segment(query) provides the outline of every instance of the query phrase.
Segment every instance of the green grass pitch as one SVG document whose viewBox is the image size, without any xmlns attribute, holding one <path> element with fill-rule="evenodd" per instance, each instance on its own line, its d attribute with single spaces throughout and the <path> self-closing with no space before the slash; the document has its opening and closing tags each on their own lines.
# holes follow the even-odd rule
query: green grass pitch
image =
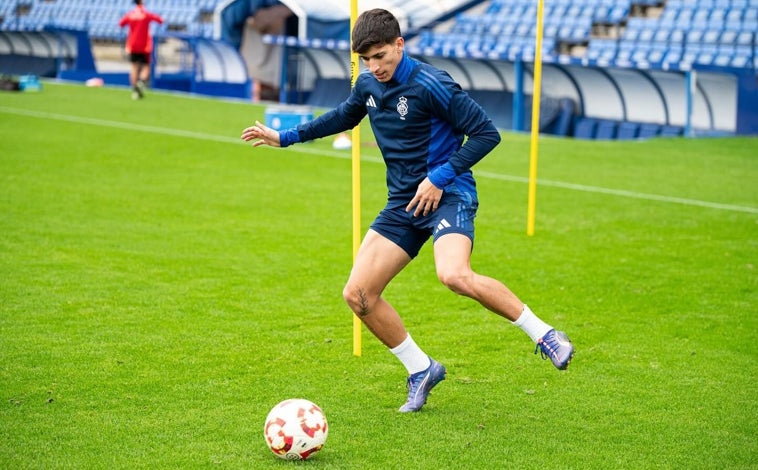
<svg viewBox="0 0 758 470">
<path fill-rule="evenodd" d="M 475 168 L 481 199 L 473 264 L 477 271 L 501 279 L 547 321 L 568 332 L 578 350 L 569 371 L 559 372 L 538 357 L 526 334 L 467 299 L 457 297 L 437 282 L 429 245 L 385 292 L 420 345 L 448 367 L 448 378 L 436 388 L 423 412 L 404 416 L 395 411 L 405 398 L 405 370 L 364 328 L 362 357 L 352 356 L 352 316 L 340 295 L 351 266 L 351 152 L 331 149 L 331 138 L 286 149 L 252 148 L 239 140 L 240 130 L 264 115 L 264 106 L 152 92 L 142 102 L 131 101 L 128 90 L 46 82 L 41 93 L 0 93 L 0 468 L 307 468 L 315 469 L 758 468 L 758 138 L 687 139 L 611 142 L 540 138 L 536 235 L 525 235 L 530 136 L 505 133 L 502 144 Z M 325 450 L 303 464 L 282 462 L 266 449 L 262 436 L 263 419 L 274 404 L 290 396 L 307 398 L 322 406 L 331 426 Z M 364 230 L 385 201 L 384 166 L 364 124 L 361 216 Z"/>
</svg>

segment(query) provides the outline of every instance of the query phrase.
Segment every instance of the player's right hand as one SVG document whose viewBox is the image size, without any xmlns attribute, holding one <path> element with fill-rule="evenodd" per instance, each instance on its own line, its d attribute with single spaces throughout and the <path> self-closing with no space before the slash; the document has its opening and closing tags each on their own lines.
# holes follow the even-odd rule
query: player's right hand
<svg viewBox="0 0 758 470">
<path fill-rule="evenodd" d="M 274 147 L 280 147 L 279 132 L 262 124 L 256 120 L 255 125 L 244 129 L 241 136 L 242 140 L 248 142 L 252 140 L 256 140 L 251 144 L 255 147 L 262 145 L 268 145 Z"/>
</svg>

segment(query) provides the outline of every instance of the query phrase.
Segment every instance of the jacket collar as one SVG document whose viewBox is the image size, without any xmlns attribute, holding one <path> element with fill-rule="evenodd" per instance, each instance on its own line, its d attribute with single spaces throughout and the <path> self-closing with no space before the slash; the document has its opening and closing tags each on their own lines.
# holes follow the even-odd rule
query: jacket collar
<svg viewBox="0 0 758 470">
<path fill-rule="evenodd" d="M 401 59 L 393 75 L 392 80 L 398 83 L 403 84 L 407 83 L 410 77 L 412 71 L 414 67 L 414 61 L 406 55 L 405 50 Z"/>
</svg>

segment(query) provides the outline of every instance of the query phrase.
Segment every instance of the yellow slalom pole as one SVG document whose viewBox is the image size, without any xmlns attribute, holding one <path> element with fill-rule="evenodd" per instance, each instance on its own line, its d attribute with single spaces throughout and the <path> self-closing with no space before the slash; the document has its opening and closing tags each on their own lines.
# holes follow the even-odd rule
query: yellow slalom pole
<svg viewBox="0 0 758 470">
<path fill-rule="evenodd" d="M 352 134 L 351 138 L 352 142 L 351 150 L 352 154 L 352 225 L 353 231 L 352 235 L 353 255 L 353 261 L 356 259 L 361 240 L 361 189 L 360 150 L 361 146 L 360 137 L 360 124 L 352 129 Z M 353 315 L 353 354 L 360 357 L 362 353 L 362 323 L 357 315 Z M 355 84 L 359 74 L 359 61 L 358 54 L 354 53 L 351 48 L 350 59 L 351 83 L 352 88 Z M 351 0 L 350 5 L 350 24 L 351 32 L 357 18 L 358 6 L 357 0 Z"/>
<path fill-rule="evenodd" d="M 530 156 L 528 195 L 527 235 L 532 236 L 535 230 L 536 196 L 537 176 L 538 144 L 539 131 L 541 79 L 542 71 L 542 56 L 543 14 L 544 0 L 538 0 L 537 17 L 536 41 L 534 63 L 534 70 L 532 112 Z"/>
</svg>

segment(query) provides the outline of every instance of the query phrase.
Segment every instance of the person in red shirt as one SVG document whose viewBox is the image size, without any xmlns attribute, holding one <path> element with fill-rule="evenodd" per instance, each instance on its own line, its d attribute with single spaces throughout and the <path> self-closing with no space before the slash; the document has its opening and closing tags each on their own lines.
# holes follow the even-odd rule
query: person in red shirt
<svg viewBox="0 0 758 470">
<path fill-rule="evenodd" d="M 132 88 L 132 98 L 138 99 L 143 97 L 145 85 L 150 79 L 150 61 L 153 48 L 153 39 L 150 33 L 150 22 L 164 23 L 162 17 L 145 9 L 143 5 L 143 0 L 134 0 L 136 6 L 122 17 L 119 23 L 120 28 L 129 25 L 129 32 L 126 42 L 126 48 L 131 64 L 130 77 L 130 84 Z"/>
</svg>

